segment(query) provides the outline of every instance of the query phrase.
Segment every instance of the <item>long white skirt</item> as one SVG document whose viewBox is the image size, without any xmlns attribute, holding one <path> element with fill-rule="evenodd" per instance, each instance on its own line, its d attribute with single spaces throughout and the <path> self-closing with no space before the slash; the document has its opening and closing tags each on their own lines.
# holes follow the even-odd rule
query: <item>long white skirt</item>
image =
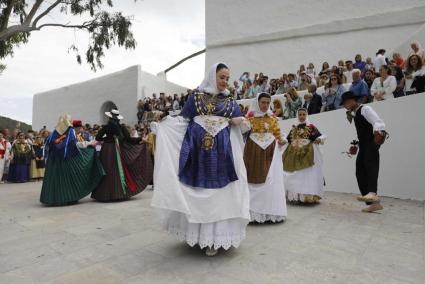
<svg viewBox="0 0 425 284">
<path fill-rule="evenodd" d="M 232 127 L 230 138 L 232 146 L 233 156 L 238 180 L 231 183 L 221 189 L 214 189 L 194 188 L 181 183 L 178 178 L 179 158 L 181 145 L 188 125 L 187 121 L 180 117 L 167 117 L 158 127 L 154 174 L 154 180 L 155 188 L 152 200 L 152 206 L 161 210 L 166 230 L 172 235 L 192 246 L 197 244 L 202 248 L 209 247 L 229 249 L 231 246 L 238 247 L 240 243 L 245 237 L 245 230 L 249 220 L 249 192 L 245 166 L 243 160 L 243 141 L 239 127 Z"/>
<path fill-rule="evenodd" d="M 322 197 L 324 190 L 323 162 L 322 154 L 318 145 L 314 145 L 314 166 L 298 171 L 292 172 L 288 172 L 284 171 L 284 182 L 288 200 L 293 201 L 304 201 L 304 195 L 314 195 Z"/>
<path fill-rule="evenodd" d="M 284 176 L 282 170 L 282 152 L 278 145 L 276 144 L 271 165 L 265 182 L 264 184 L 249 184 L 250 194 L 250 213 L 251 221 L 255 221 L 261 223 L 268 221 L 275 222 L 279 222 L 284 221 L 287 215 L 287 211 L 285 195 Z"/>
<path fill-rule="evenodd" d="M 6 159 L 5 158 L 1 159 L 0 157 L 0 180 L 1 182 L 2 176 L 3 176 L 6 162 Z"/>
</svg>

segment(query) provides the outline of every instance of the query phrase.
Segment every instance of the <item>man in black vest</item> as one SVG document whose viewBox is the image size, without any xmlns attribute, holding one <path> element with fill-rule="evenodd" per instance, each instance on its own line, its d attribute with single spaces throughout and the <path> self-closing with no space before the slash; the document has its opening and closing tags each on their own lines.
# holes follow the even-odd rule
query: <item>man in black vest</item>
<svg viewBox="0 0 425 284">
<path fill-rule="evenodd" d="M 364 201 L 369 206 L 362 210 L 364 212 L 373 212 L 384 209 L 383 208 L 377 195 L 379 167 L 379 150 L 380 146 L 375 143 L 374 137 L 375 133 L 380 135 L 384 135 L 385 125 L 374 110 L 369 106 L 358 104 L 356 95 L 353 92 L 349 91 L 342 95 L 342 104 L 347 110 L 347 118 L 350 123 L 354 120 L 359 142 L 359 150 L 356 162 L 356 176 L 361 195 L 357 199 L 360 201 Z"/>
</svg>

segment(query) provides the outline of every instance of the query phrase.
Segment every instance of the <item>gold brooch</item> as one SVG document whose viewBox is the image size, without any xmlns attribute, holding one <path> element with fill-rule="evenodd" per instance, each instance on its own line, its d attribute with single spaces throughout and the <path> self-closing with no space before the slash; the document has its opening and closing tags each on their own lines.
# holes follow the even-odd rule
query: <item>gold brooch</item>
<svg viewBox="0 0 425 284">
<path fill-rule="evenodd" d="M 202 148 L 207 151 L 212 149 L 214 144 L 214 138 L 210 133 L 206 132 L 202 140 Z"/>
</svg>

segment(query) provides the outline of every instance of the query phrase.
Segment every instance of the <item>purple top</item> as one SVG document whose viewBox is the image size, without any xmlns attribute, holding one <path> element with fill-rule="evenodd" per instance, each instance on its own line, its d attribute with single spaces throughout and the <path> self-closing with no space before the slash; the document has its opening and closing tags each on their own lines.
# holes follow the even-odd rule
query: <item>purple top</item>
<svg viewBox="0 0 425 284">
<path fill-rule="evenodd" d="M 190 120 L 181 148 L 179 163 L 179 177 L 181 182 L 193 187 L 208 188 L 221 188 L 234 181 L 238 180 L 233 161 L 232 148 L 230 141 L 230 130 L 229 126 L 220 131 L 215 137 L 208 137 L 208 134 L 203 127 L 193 121 L 194 117 L 205 114 L 206 106 L 201 97 L 210 95 L 194 92 L 188 99 L 181 113 L 182 116 Z M 217 101 L 211 115 L 231 118 L 244 116 L 243 115 L 233 97 L 222 94 L 217 94 Z M 212 148 L 205 147 L 205 140 L 212 139 Z"/>
</svg>

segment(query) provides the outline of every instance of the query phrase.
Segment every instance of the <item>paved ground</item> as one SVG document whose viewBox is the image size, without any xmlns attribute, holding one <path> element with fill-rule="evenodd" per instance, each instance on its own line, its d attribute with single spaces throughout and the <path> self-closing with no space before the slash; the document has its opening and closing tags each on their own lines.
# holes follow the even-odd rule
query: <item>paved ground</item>
<svg viewBox="0 0 425 284">
<path fill-rule="evenodd" d="M 313 207 L 289 206 L 289 217 L 286 223 L 275 225 L 248 226 L 247 238 L 237 250 L 231 250 L 214 258 L 207 258 L 197 248 L 191 248 L 170 238 L 161 228 L 154 210 L 149 206 L 152 193 L 149 189 L 130 201 L 115 203 L 96 203 L 87 198 L 77 205 L 65 207 L 43 207 L 38 202 L 41 183 L 29 183 L 16 185 L 0 184 L 0 283 L 204 283 L 425 283 L 425 248 L 424 203 L 386 198 L 382 201 L 386 209 L 380 214 L 370 214 L 360 213 L 361 206 L 351 194 L 327 193 L 321 205 Z"/>
</svg>

